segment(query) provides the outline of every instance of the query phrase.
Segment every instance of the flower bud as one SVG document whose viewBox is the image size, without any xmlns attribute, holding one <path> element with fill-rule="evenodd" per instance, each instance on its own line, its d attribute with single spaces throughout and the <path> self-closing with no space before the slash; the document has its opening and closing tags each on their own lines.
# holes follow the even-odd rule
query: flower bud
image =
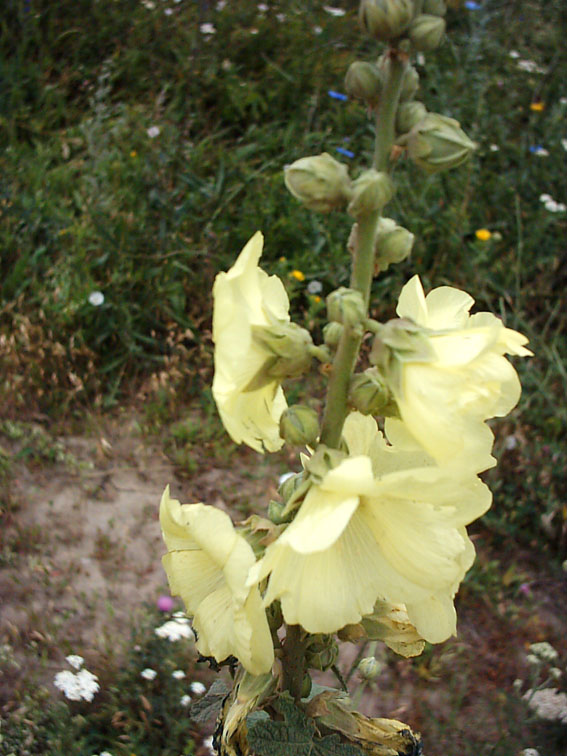
<svg viewBox="0 0 567 756">
<path fill-rule="evenodd" d="M 285 183 L 290 193 L 311 210 L 323 212 L 344 208 L 350 199 L 351 195 L 351 183 L 346 166 L 335 159 L 326 152 L 319 155 L 302 158 L 285 167 L 284 174 Z"/>
<path fill-rule="evenodd" d="M 311 637 L 309 644 L 306 650 L 305 656 L 306 666 L 313 669 L 324 671 L 334 665 L 338 657 L 338 646 L 331 635 L 318 634 Z"/>
<path fill-rule="evenodd" d="M 435 15 L 421 14 L 415 18 L 410 27 L 409 34 L 412 43 L 417 50 L 423 52 L 428 52 L 433 50 L 438 47 L 444 37 L 446 24 L 443 18 Z"/>
<path fill-rule="evenodd" d="M 408 132 L 422 120 L 427 114 L 426 108 L 421 102 L 415 101 L 400 103 L 396 116 L 396 130 L 398 134 L 404 134 Z"/>
<path fill-rule="evenodd" d="M 298 377 L 307 371 L 311 364 L 311 355 L 309 349 L 312 344 L 311 336 L 308 331 L 291 322 L 279 321 L 270 326 L 251 326 L 253 341 L 269 354 L 262 368 L 247 386 L 246 391 L 256 390 L 275 378 Z"/>
<path fill-rule="evenodd" d="M 424 0 L 423 4 L 422 11 L 425 14 L 442 17 L 446 14 L 447 8 L 446 4 L 444 0 Z"/>
<path fill-rule="evenodd" d="M 407 137 L 408 154 L 417 165 L 428 173 L 435 173 L 439 171 L 450 169 L 459 165 L 467 159 L 476 146 L 467 136 L 460 126 L 459 122 L 454 119 L 430 112 L 424 119 L 411 130 Z"/>
<path fill-rule="evenodd" d="M 383 410 L 391 403 L 391 396 L 388 388 L 384 380 L 376 368 L 370 368 L 361 373 L 352 376 L 350 384 L 348 400 L 353 407 L 364 415 L 383 414 Z"/>
<path fill-rule="evenodd" d="M 319 422 L 317 412 L 308 406 L 302 405 L 293 405 L 284 410 L 280 418 L 279 428 L 281 437 L 289 444 L 293 446 L 302 446 L 314 444 L 319 435 Z"/>
<path fill-rule="evenodd" d="M 374 657 L 367 657 L 360 660 L 358 664 L 358 671 L 362 678 L 369 681 L 377 677 L 383 669 L 383 665 Z"/>
<path fill-rule="evenodd" d="M 355 61 L 349 66 L 345 79 L 345 88 L 348 95 L 362 100 L 371 106 L 375 106 L 379 101 L 382 89 L 382 80 L 379 69 L 374 65 L 367 62 Z"/>
<path fill-rule="evenodd" d="M 411 252 L 414 240 L 414 235 L 391 219 L 383 217 L 379 219 L 376 232 L 375 243 L 376 262 L 375 265 L 376 269 L 375 273 L 386 270 L 390 264 L 401 262 L 408 257 Z"/>
<path fill-rule="evenodd" d="M 413 0 L 362 0 L 360 5 L 359 14 L 360 23 L 366 32 L 380 41 L 387 41 L 400 37 L 408 27 L 412 19 L 414 12 Z"/>
<path fill-rule="evenodd" d="M 352 198 L 347 209 L 348 213 L 355 218 L 358 219 L 378 210 L 385 206 L 392 198 L 394 194 L 394 185 L 388 174 L 384 172 L 379 172 L 374 169 L 370 169 L 362 173 L 353 183 L 353 191 Z"/>
<path fill-rule="evenodd" d="M 303 472 L 286 477 L 284 481 L 279 485 L 278 492 L 285 503 L 295 492 L 304 481 L 304 476 Z"/>
<path fill-rule="evenodd" d="M 283 511 L 285 507 L 285 502 L 279 502 L 272 499 L 268 502 L 267 514 L 268 518 L 275 524 L 278 525 L 282 524 L 286 520 L 283 516 Z"/>
<path fill-rule="evenodd" d="M 329 294 L 326 300 L 327 306 L 327 312 L 329 320 L 351 326 L 355 326 L 363 323 L 366 318 L 366 310 L 362 294 L 356 290 L 344 287 L 340 288 Z"/>
<path fill-rule="evenodd" d="M 419 75 L 416 69 L 412 66 L 408 66 L 404 73 L 400 95 L 400 102 L 411 100 L 417 91 L 419 84 Z"/>
<path fill-rule="evenodd" d="M 336 349 L 342 335 L 344 329 L 341 323 L 332 321 L 323 327 L 323 337 L 325 345 L 332 349 Z"/>
</svg>

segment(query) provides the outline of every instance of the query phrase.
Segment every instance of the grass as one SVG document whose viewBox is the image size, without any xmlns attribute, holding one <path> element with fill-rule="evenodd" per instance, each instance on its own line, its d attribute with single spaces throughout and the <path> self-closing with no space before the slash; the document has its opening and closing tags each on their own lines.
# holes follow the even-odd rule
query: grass
<svg viewBox="0 0 567 756">
<path fill-rule="evenodd" d="M 356 155 L 349 161 L 352 175 L 367 162 L 372 136 L 365 113 L 356 102 L 334 100 L 327 91 L 342 91 L 344 72 L 353 58 L 369 56 L 370 46 L 358 33 L 354 12 L 335 19 L 316 1 L 283 0 L 266 13 L 247 0 L 218 11 L 214 5 L 156 0 L 153 10 L 134 0 L 8 0 L 0 29 L 0 413 L 6 418 L 0 431 L 22 458 L 41 464 L 58 462 L 63 450 L 45 434 L 19 422 L 24 409 L 79 425 L 89 410 L 109 410 L 141 396 L 145 405 L 144 430 L 154 433 L 167 426 L 166 451 L 187 477 L 193 475 L 204 453 L 221 466 L 230 463 L 230 451 L 203 391 L 211 379 L 210 290 L 216 272 L 227 268 L 257 227 L 266 233 L 264 266 L 287 283 L 294 319 L 318 332 L 323 320 L 322 306 L 306 290 L 310 281 L 321 281 L 324 295 L 348 281 L 347 216 L 318 216 L 303 209 L 283 188 L 283 165 L 307 154 L 347 147 Z M 391 268 L 373 284 L 374 317 L 391 318 L 398 291 L 409 275 L 419 271 L 426 287 L 450 284 L 472 292 L 479 308 L 492 310 L 529 337 L 535 357 L 517 365 L 525 392 L 518 410 L 496 427 L 499 469 L 486 475 L 498 503 L 484 519 L 495 547 L 512 541 L 557 564 L 567 555 L 566 479 L 567 387 L 564 293 L 567 276 L 564 248 L 567 214 L 546 209 L 541 194 L 566 203 L 567 60 L 562 31 L 567 26 L 567 10 L 562 0 L 484 0 L 480 11 L 467 11 L 456 1 L 448 13 L 450 40 L 420 67 L 420 97 L 429 109 L 457 117 L 479 148 L 470 164 L 446 175 L 427 178 L 402 159 L 395 173 L 399 191 L 388 212 L 418 237 L 412 260 Z M 87 756 L 106 745 L 80 738 L 90 714 L 63 705 L 48 714 L 30 700 L 30 737 L 69 737 L 44 753 L 63 753 L 75 739 Z M 475 598 L 486 592 L 496 605 L 507 597 L 498 577 L 506 566 L 498 561 L 477 567 L 464 589 Z M 0 504 L 9 513 L 11 452 L 0 447 Z M 179 409 L 192 400 L 204 406 L 204 422 Z M 115 685 L 114 713 L 123 709 L 126 678 Z M 515 755 L 510 739 L 490 753 Z M 207 36 L 198 30 L 202 22 L 213 23 L 217 33 Z M 450 750 L 449 732 L 438 730 L 437 741 Z M 97 710 L 97 729 L 107 727 L 103 707 Z M 93 306 L 88 297 L 100 290 L 104 303 Z M 475 237 L 481 227 L 492 232 L 487 242 Z M 10 734 L 0 745 L 0 753 L 9 753 Z M 526 59 L 546 72 L 526 71 Z M 20 534 L 32 546 L 39 534 Z M 294 269 L 304 273 L 304 282 L 290 275 Z M 28 748 L 24 736 L 12 750 Z M 139 672 L 130 660 L 125 675 Z M 177 731 L 172 721 L 161 733 Z M 522 579 L 509 573 L 512 587 Z M 111 547 L 101 539 L 101 553 Z"/>
</svg>

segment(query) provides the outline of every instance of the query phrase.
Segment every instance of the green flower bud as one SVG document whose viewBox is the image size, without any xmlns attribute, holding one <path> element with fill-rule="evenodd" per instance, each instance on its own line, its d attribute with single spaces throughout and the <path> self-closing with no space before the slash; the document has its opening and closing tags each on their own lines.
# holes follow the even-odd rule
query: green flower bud
<svg viewBox="0 0 567 756">
<path fill-rule="evenodd" d="M 414 46 L 418 51 L 425 52 L 431 51 L 438 47 L 444 37 L 446 24 L 443 18 L 435 15 L 421 14 L 415 18 L 410 27 L 409 32 L 409 36 Z"/>
<path fill-rule="evenodd" d="M 344 287 L 340 288 L 329 294 L 326 300 L 327 306 L 327 312 L 329 320 L 351 326 L 355 326 L 364 322 L 366 318 L 366 310 L 362 294 L 356 290 Z"/>
<path fill-rule="evenodd" d="M 275 524 L 278 525 L 282 524 L 286 520 L 283 516 L 283 511 L 285 506 L 285 502 L 278 502 L 272 499 L 268 502 L 267 514 L 268 518 Z"/>
<path fill-rule="evenodd" d="M 359 12 L 359 18 L 363 29 L 370 35 L 381 41 L 388 41 L 400 37 L 407 29 L 414 15 L 414 7 L 413 0 L 361 0 Z"/>
<path fill-rule="evenodd" d="M 284 501 L 287 502 L 304 481 L 304 476 L 303 472 L 288 476 L 279 487 L 278 492 Z"/>
<path fill-rule="evenodd" d="M 347 209 L 348 213 L 353 217 L 358 219 L 384 207 L 392 198 L 395 190 L 393 182 L 387 173 L 383 172 L 379 172 L 374 169 L 370 169 L 362 173 L 353 183 L 353 191 L 352 198 Z"/>
<path fill-rule="evenodd" d="M 294 405 L 285 409 L 280 418 L 279 428 L 281 437 L 288 443 L 293 446 L 298 446 L 313 445 L 316 441 L 319 435 L 319 422 L 317 412 L 308 406 L 302 405 Z"/>
<path fill-rule="evenodd" d="M 310 209 L 322 212 L 329 212 L 334 209 L 343 209 L 351 198 L 351 183 L 346 166 L 335 159 L 327 153 L 322 154 L 299 159 L 284 169 L 284 177 L 286 186 L 292 195 Z"/>
<path fill-rule="evenodd" d="M 376 415 L 383 414 L 383 410 L 391 404 L 392 397 L 388 388 L 384 380 L 376 368 L 370 368 L 361 373 L 352 376 L 350 386 L 348 399 L 350 404 L 357 410 L 365 415 Z"/>
<path fill-rule="evenodd" d="M 416 69 L 412 66 L 408 66 L 405 71 L 402 81 L 402 86 L 400 94 L 400 102 L 411 100 L 415 94 L 419 86 L 419 75 Z"/>
<path fill-rule="evenodd" d="M 444 0 L 424 0 L 422 9 L 422 13 L 441 17 L 446 14 L 447 8 L 446 4 Z"/>
<path fill-rule="evenodd" d="M 334 349 L 337 347 L 344 329 L 340 323 L 332 321 L 324 326 L 323 331 L 323 336 L 324 342 L 329 348 Z"/>
<path fill-rule="evenodd" d="M 279 321 L 270 326 L 252 326 L 252 339 L 266 351 L 273 355 L 267 359 L 262 368 L 247 386 L 246 391 L 257 390 L 274 378 L 298 377 L 307 371 L 310 367 L 312 358 L 309 349 L 312 345 L 311 337 L 308 331 L 291 322 Z"/>
<path fill-rule="evenodd" d="M 338 647 L 336 642 L 331 635 L 317 634 L 311 638 L 305 654 L 306 666 L 310 668 L 323 671 L 329 668 L 335 664 L 338 658 Z"/>
<path fill-rule="evenodd" d="M 367 62 L 355 61 L 350 65 L 345 78 L 345 88 L 348 95 L 362 100 L 371 106 L 375 106 L 379 101 L 382 90 L 382 78 L 379 70 L 376 65 Z"/>
<path fill-rule="evenodd" d="M 426 108 L 421 102 L 415 101 L 400 103 L 396 116 L 396 130 L 398 134 L 403 134 L 407 133 L 422 120 L 427 114 Z"/>
<path fill-rule="evenodd" d="M 415 236 L 403 227 L 398 225 L 394 220 L 382 217 L 378 222 L 375 240 L 376 275 L 379 271 L 384 271 L 392 264 L 400 262 L 407 258 L 411 252 Z"/>
<path fill-rule="evenodd" d="M 417 165 L 428 173 L 434 173 L 458 166 L 468 158 L 476 146 L 467 136 L 460 126 L 459 122 L 454 119 L 430 112 L 424 119 L 411 130 L 407 137 L 408 154 Z"/>
<path fill-rule="evenodd" d="M 377 677 L 382 670 L 384 665 L 379 662 L 375 657 L 367 657 L 360 660 L 358 664 L 358 671 L 362 678 L 369 681 Z"/>
<path fill-rule="evenodd" d="M 304 699 L 310 695 L 312 687 L 312 681 L 310 675 L 306 673 L 303 678 L 301 692 L 301 698 Z"/>
<path fill-rule="evenodd" d="M 266 614 L 269 626 L 271 630 L 276 630 L 282 625 L 284 620 L 283 615 L 281 609 L 281 605 L 279 600 L 274 600 L 269 606 L 266 610 Z"/>
</svg>

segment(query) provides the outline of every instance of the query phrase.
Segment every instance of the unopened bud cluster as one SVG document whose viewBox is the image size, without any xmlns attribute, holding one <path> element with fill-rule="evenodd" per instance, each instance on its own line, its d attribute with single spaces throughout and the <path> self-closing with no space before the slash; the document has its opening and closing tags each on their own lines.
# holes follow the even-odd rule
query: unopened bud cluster
<svg viewBox="0 0 567 756">
<path fill-rule="evenodd" d="M 335 209 L 344 209 L 351 198 L 352 192 L 351 182 L 346 166 L 335 159 L 326 152 L 319 155 L 302 158 L 285 167 L 284 172 L 285 184 L 291 194 L 308 208 L 312 210 L 327 213 Z"/>
<path fill-rule="evenodd" d="M 408 38 L 417 51 L 428 52 L 438 47 L 444 37 L 446 24 L 443 17 L 446 11 L 445 3 L 441 0 L 425 0 L 421 3 L 416 0 L 362 0 L 360 5 L 359 16 L 362 27 L 369 35 L 382 42 L 396 42 Z"/>
</svg>

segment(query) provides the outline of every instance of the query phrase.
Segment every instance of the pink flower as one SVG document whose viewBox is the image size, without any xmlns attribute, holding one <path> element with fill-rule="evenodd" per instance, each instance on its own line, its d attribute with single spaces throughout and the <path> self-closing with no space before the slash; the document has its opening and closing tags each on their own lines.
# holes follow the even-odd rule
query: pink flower
<svg viewBox="0 0 567 756">
<path fill-rule="evenodd" d="M 166 612 L 170 612 L 174 607 L 174 601 L 172 597 L 167 595 L 161 595 L 157 600 L 157 607 L 159 611 Z"/>
</svg>

